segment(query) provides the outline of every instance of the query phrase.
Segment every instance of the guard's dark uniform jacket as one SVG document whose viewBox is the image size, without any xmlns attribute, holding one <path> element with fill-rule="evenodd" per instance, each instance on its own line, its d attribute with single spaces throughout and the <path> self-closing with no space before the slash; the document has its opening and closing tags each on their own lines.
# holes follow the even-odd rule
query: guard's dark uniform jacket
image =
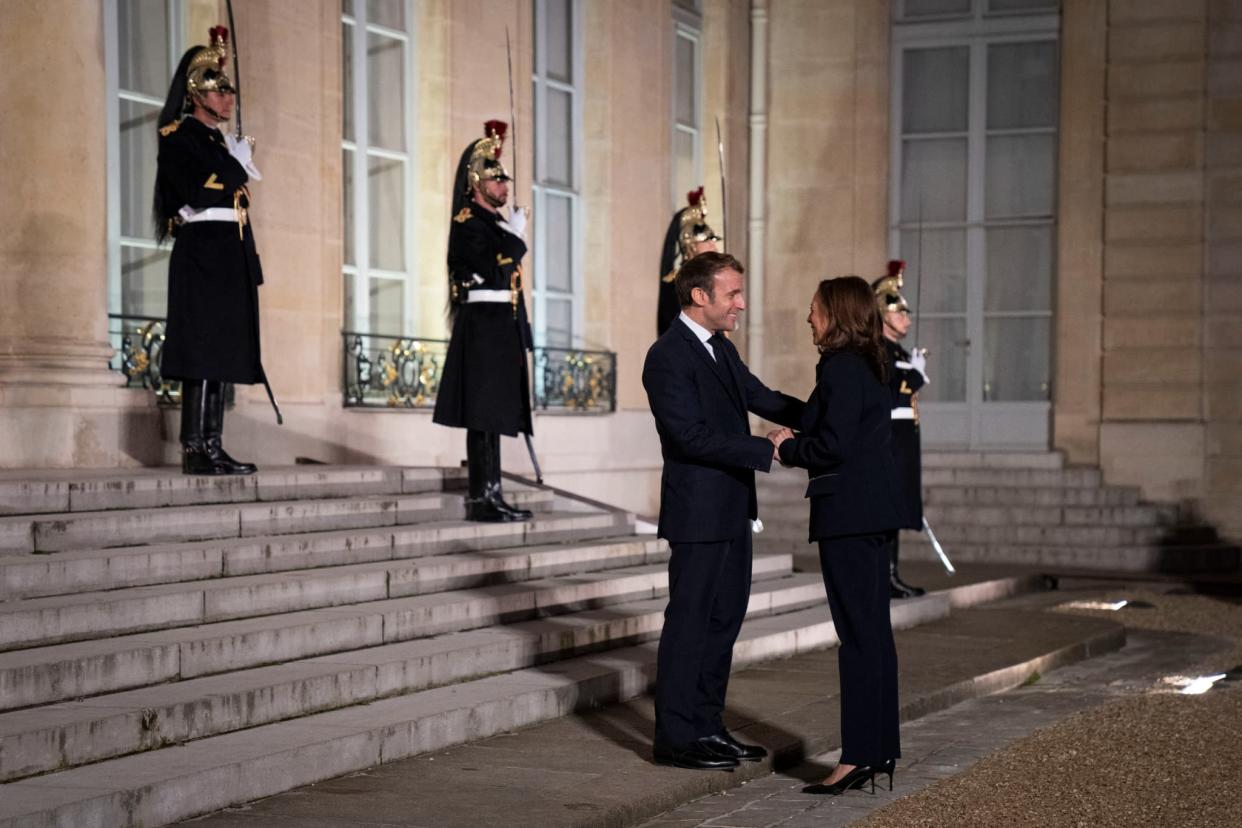
<svg viewBox="0 0 1242 828">
<path fill-rule="evenodd" d="M 189 116 L 160 130 L 157 185 L 169 214 L 160 218 L 174 222 L 174 244 L 170 259 L 166 335 L 160 368 L 165 379 L 203 379 L 248 384 L 264 382 L 260 350 L 258 287 L 263 281 L 253 233 L 245 211 L 249 206 L 246 171 L 230 154 L 220 131 Z M 199 221 L 179 224 L 177 212 L 183 205 L 195 210 L 225 208 L 244 218 L 240 221 Z"/>
<path fill-rule="evenodd" d="M 884 339 L 888 361 L 887 369 L 892 407 L 892 451 L 900 484 L 902 528 L 922 529 L 921 452 L 917 409 L 913 396 L 924 384 L 923 374 L 909 366 L 910 355 L 899 343 Z"/>
<path fill-rule="evenodd" d="M 513 436 L 521 432 L 533 434 L 528 367 L 525 353 L 534 346 L 521 285 L 521 261 L 528 248 L 522 239 L 504 226 L 500 215 L 470 203 L 452 219 L 448 250 L 449 279 L 455 313 L 450 341 L 432 419 L 439 424 Z M 502 291 L 509 301 L 470 301 L 469 292 Z"/>
</svg>

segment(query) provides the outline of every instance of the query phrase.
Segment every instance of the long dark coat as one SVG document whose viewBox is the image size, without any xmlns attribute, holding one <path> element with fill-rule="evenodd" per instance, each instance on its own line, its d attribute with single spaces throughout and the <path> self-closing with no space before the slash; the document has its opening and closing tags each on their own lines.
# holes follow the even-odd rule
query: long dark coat
<svg viewBox="0 0 1242 828">
<path fill-rule="evenodd" d="M 458 290 L 451 337 L 438 391 L 433 419 L 438 424 L 515 436 L 520 433 L 533 434 L 527 351 L 534 346 L 520 284 L 521 262 L 527 249 L 521 238 L 501 226 L 499 215 L 475 205 L 463 208 L 453 219 L 450 230 L 448 259 L 450 281 Z M 464 286 L 473 284 L 474 289 L 511 291 L 515 273 L 518 277 L 517 304 L 488 302 L 463 303 Z M 475 283 L 474 274 L 483 280 Z"/>
<path fill-rule="evenodd" d="M 230 221 L 202 221 L 182 225 L 174 229 L 175 240 L 169 264 L 167 325 L 161 367 L 164 378 L 185 380 L 204 379 L 248 384 L 264 382 L 260 348 L 258 286 L 264 282 L 250 222 L 240 232 L 238 223 Z M 175 126 L 163 129 L 159 142 L 157 184 L 168 213 L 163 220 L 173 219 L 180 208 L 234 207 L 236 194 L 241 207 L 249 207 L 246 171 L 229 153 L 221 132 L 187 116 Z"/>
<path fill-rule="evenodd" d="M 918 423 L 913 419 L 892 419 L 892 452 L 897 471 L 900 486 L 903 521 L 901 528 L 922 529 L 923 510 L 921 482 L 921 443 Z M 909 366 L 910 354 L 899 344 L 886 339 L 885 343 L 888 359 L 888 380 L 892 409 L 914 408 L 914 395 L 926 384 L 921 373 L 910 367 L 898 367 L 898 363 Z"/>
</svg>

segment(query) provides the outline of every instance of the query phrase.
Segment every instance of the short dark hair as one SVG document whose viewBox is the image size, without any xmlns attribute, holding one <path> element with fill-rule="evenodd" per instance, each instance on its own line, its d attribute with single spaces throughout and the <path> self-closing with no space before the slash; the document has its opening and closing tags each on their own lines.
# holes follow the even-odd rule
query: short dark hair
<svg viewBox="0 0 1242 828">
<path fill-rule="evenodd" d="M 714 298 L 714 279 L 717 273 L 731 268 L 741 274 L 745 272 L 743 265 L 731 254 L 716 252 L 704 252 L 684 262 L 676 274 L 675 283 L 679 304 L 683 308 L 693 305 L 692 294 L 693 288 L 700 288 L 706 292 L 708 296 Z"/>
</svg>

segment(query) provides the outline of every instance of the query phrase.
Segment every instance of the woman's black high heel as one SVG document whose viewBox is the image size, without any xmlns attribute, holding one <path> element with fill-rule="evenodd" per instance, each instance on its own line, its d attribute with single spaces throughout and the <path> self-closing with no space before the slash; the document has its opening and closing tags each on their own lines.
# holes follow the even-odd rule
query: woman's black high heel
<svg viewBox="0 0 1242 828">
<path fill-rule="evenodd" d="M 894 775 L 896 763 L 896 759 L 889 759 L 876 767 L 875 771 L 875 775 L 879 775 L 883 774 L 888 776 L 889 780 L 889 791 L 893 790 Z"/>
<path fill-rule="evenodd" d="M 818 783 L 806 786 L 802 789 L 803 793 L 838 796 L 851 789 L 862 789 L 869 781 L 872 795 L 875 791 L 874 777 L 878 771 L 869 766 L 863 765 L 856 767 L 835 783 L 831 784 Z"/>
</svg>

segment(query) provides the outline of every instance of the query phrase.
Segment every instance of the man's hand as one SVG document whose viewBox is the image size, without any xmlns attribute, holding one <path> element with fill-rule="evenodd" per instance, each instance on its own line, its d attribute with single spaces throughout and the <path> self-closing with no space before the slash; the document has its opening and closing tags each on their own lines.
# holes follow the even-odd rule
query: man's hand
<svg viewBox="0 0 1242 828">
<path fill-rule="evenodd" d="M 924 382 L 930 382 L 926 369 L 927 360 L 926 359 L 927 350 L 916 346 L 912 349 L 910 357 L 910 364 L 913 369 L 917 371 L 923 376 Z"/>
<path fill-rule="evenodd" d="M 224 136 L 229 153 L 233 156 L 246 171 L 250 178 L 257 181 L 263 179 L 253 161 L 253 153 L 254 139 L 248 136 L 243 136 L 240 140 L 232 133 L 226 132 Z"/>
<path fill-rule="evenodd" d="M 525 239 L 525 232 L 529 217 L 529 208 L 513 206 L 510 210 L 510 214 L 507 223 L 520 238 Z"/>
</svg>

